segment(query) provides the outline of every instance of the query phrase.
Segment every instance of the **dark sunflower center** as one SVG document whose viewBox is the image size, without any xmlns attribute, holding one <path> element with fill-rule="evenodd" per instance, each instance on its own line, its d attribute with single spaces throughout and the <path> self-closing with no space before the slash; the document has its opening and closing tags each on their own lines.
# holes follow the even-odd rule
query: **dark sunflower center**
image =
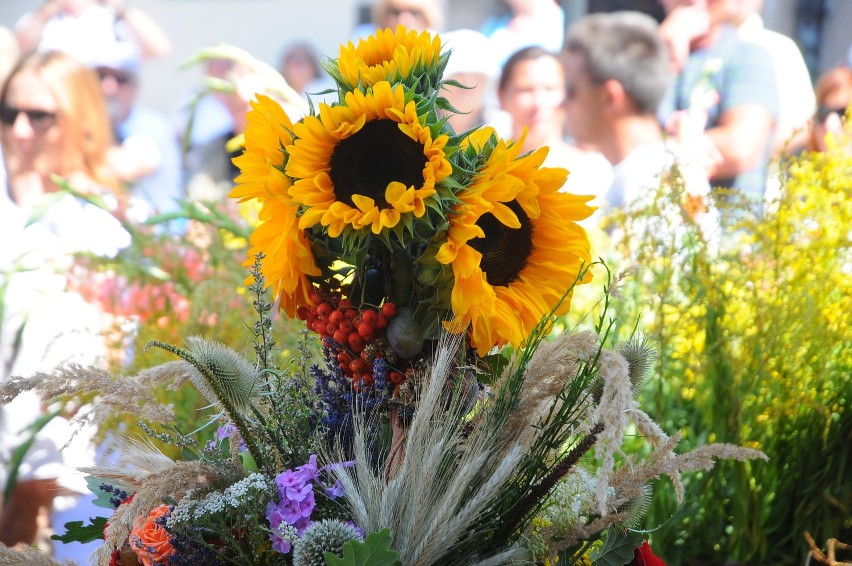
<svg viewBox="0 0 852 566">
<path fill-rule="evenodd" d="M 386 186 L 393 181 L 398 181 L 407 187 L 412 185 L 418 188 L 423 184 L 423 172 L 426 162 L 422 144 L 412 139 L 399 130 L 398 123 L 387 119 L 367 122 L 359 132 L 337 144 L 332 154 L 330 162 L 330 176 L 337 200 L 353 206 L 352 196 L 357 194 L 372 198 L 381 209 L 388 206 L 384 199 Z"/>
<path fill-rule="evenodd" d="M 485 238 L 473 238 L 467 243 L 482 255 L 481 268 L 485 274 L 488 284 L 492 286 L 507 286 L 518 278 L 526 265 L 533 248 L 532 236 L 533 228 L 531 221 L 516 200 L 506 204 L 518 217 L 521 227 L 516 229 L 508 227 L 500 222 L 493 214 L 488 213 L 481 216 L 477 224 L 485 233 Z"/>
</svg>

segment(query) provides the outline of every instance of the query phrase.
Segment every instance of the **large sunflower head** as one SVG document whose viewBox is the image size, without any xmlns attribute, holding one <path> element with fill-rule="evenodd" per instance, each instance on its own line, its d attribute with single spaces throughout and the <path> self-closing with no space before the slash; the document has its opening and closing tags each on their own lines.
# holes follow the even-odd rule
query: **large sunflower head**
<svg viewBox="0 0 852 566">
<path fill-rule="evenodd" d="M 258 95 L 247 117 L 244 152 L 233 161 L 242 170 L 235 180 L 237 184 L 229 196 L 245 201 L 255 199 L 262 204 L 259 214 L 260 223 L 251 235 L 249 257 L 245 263 L 250 266 L 255 255 L 262 252 L 265 256 L 262 266 L 262 272 L 284 311 L 290 316 L 295 316 L 297 307 L 311 304 L 309 294 L 312 287 L 309 277 L 320 275 L 306 233 L 298 227 L 298 209 L 287 192 L 292 183 L 283 171 L 287 158 L 282 148 L 292 142 L 293 125 L 281 107 L 269 97 Z"/>
<path fill-rule="evenodd" d="M 420 32 L 409 30 L 399 25 L 396 30 L 386 29 L 379 30 L 373 35 L 354 44 L 351 42 L 341 47 L 338 59 L 331 61 L 327 68 L 330 74 L 347 90 L 370 87 L 381 81 L 396 83 L 401 82 L 423 94 L 428 89 L 437 89 L 443 69 L 446 65 L 449 54 L 441 54 L 441 38 L 426 31 Z"/>
<path fill-rule="evenodd" d="M 451 266 L 454 280 L 451 296 L 453 319 L 445 325 L 452 332 L 459 332 L 470 326 L 471 343 L 483 355 L 494 346 L 522 344 L 544 316 L 555 310 L 558 315 L 568 311 L 571 300 L 565 295 L 580 274 L 582 263 L 590 261 L 589 242 L 585 232 L 576 222 L 589 216 L 594 210 L 585 203 L 592 198 L 559 192 L 569 174 L 565 169 L 542 167 L 547 147 L 518 158 L 521 142 L 508 144 L 485 130 L 475 133 L 468 141 L 466 154 L 472 157 L 476 170 L 468 186 L 457 195 L 459 202 L 451 208 L 448 231 L 435 256 L 437 263 Z"/>
<path fill-rule="evenodd" d="M 295 141 L 285 149 L 289 155 L 285 173 L 295 181 L 288 193 L 301 209 L 299 227 L 306 230 L 319 225 L 332 239 L 342 235 L 344 242 L 359 242 L 371 233 L 386 239 L 391 232 L 401 236 L 406 228 L 411 235 L 416 232 L 414 221 L 428 222 L 427 207 L 442 208 L 438 185 L 453 171 L 444 149 L 449 137 L 435 134 L 419 113 L 412 95 L 403 86 L 381 81 L 366 91 L 354 90 L 345 95 L 345 104 L 333 106 L 321 105 L 319 117 L 309 116 L 294 126 Z"/>
</svg>

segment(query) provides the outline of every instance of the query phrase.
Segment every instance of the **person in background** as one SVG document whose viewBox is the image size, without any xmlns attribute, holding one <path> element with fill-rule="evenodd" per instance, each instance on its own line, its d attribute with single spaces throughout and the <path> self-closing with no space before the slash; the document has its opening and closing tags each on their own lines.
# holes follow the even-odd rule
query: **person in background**
<svg viewBox="0 0 852 566">
<path fill-rule="evenodd" d="M 815 103 L 815 97 L 810 74 L 801 51 L 794 41 L 785 35 L 765 28 L 760 14 L 764 0 L 739 0 L 739 5 L 734 20 L 741 38 L 762 46 L 772 58 L 775 67 L 776 89 L 779 99 L 779 109 L 778 118 L 772 142 L 772 154 L 795 151 L 805 145 L 807 139 L 808 123 L 811 117 Z"/>
<path fill-rule="evenodd" d="M 498 84 L 498 95 L 500 107 L 511 120 L 511 131 L 506 137 L 517 140 L 523 138 L 522 154 L 549 145 L 549 150 L 544 165 L 551 167 L 564 167 L 570 171 L 564 190 L 576 194 L 602 196 L 609 186 L 612 178 L 611 167 L 604 157 L 596 151 L 590 151 L 565 141 L 566 117 L 565 105 L 566 93 L 566 72 L 563 57 L 539 47 L 527 47 L 513 54 L 503 67 Z"/>
<path fill-rule="evenodd" d="M 835 136 L 842 136 L 844 129 L 844 121 L 848 119 L 848 110 L 852 102 L 852 68 L 841 66 L 826 71 L 817 81 L 815 86 L 816 110 L 811 121 L 806 150 L 823 152 L 827 150 L 826 136 L 830 133 Z"/>
<path fill-rule="evenodd" d="M 0 86 L 4 82 L 6 77 L 17 61 L 19 56 L 19 49 L 17 41 L 13 32 L 8 28 L 4 26 L 0 26 Z"/>
<path fill-rule="evenodd" d="M 135 43 L 144 58 L 164 58 L 171 52 L 172 46 L 169 37 L 155 20 L 139 8 L 126 6 L 124 0 L 45 0 L 40 7 L 23 15 L 16 24 L 15 30 L 21 52 L 25 54 L 37 50 L 56 50 L 65 51 L 84 63 L 94 60 L 100 47 L 118 39 Z"/>
<path fill-rule="evenodd" d="M 121 187 L 107 164 L 107 153 L 113 142 L 106 106 L 95 72 L 62 52 L 50 51 L 27 55 L 14 67 L 0 93 L 0 143 L 8 179 L 0 191 L 0 306 L 0 381 L 12 375 L 31 375 L 39 371 L 52 371 L 59 363 L 76 362 L 85 365 L 96 363 L 105 351 L 99 311 L 67 288 L 71 254 L 80 251 L 109 256 L 130 243 L 130 237 L 111 214 L 71 194 L 61 192 L 54 175 L 59 175 L 78 191 L 116 203 L 120 198 Z M 35 437 L 35 441 L 25 456 L 11 497 L 0 509 L 0 541 L 7 545 L 31 544 L 39 537 L 40 527 L 49 524 L 48 514 L 58 494 L 57 505 L 67 511 L 77 505 L 80 499 L 66 495 L 86 493 L 85 482 L 62 465 L 88 465 L 92 463 L 91 431 L 82 431 L 67 448 L 62 448 L 72 437 L 67 420 L 56 416 Z M 0 485 L 6 486 L 10 454 L 30 436 L 26 429 L 43 411 L 36 397 L 24 395 L 0 410 Z"/>
<path fill-rule="evenodd" d="M 307 41 L 300 41 L 289 44 L 282 53 L 279 66 L 279 71 L 290 86 L 297 92 L 303 96 L 323 77 L 323 71 L 321 67 L 317 50 Z"/>
<path fill-rule="evenodd" d="M 710 190 L 701 165 L 691 163 L 688 153 L 671 139 L 666 139 L 656 116 L 656 110 L 671 81 L 668 52 L 657 32 L 657 23 L 652 17 L 638 12 L 623 11 L 593 14 L 580 19 L 569 28 L 566 37 L 567 76 L 570 87 L 566 104 L 568 129 L 577 141 L 597 148 L 613 167 L 613 181 L 599 204 L 601 217 L 618 208 L 641 209 L 651 205 L 673 166 L 678 165 L 686 183 L 687 200 L 682 203 L 661 203 L 658 209 L 668 217 L 662 225 L 680 214 L 681 205 L 691 210 L 703 210 L 707 208 L 704 201 Z M 715 235 L 715 210 L 710 215 L 702 214 L 700 219 L 706 236 Z"/>
<path fill-rule="evenodd" d="M 140 86 L 140 56 L 134 44 L 122 41 L 113 41 L 101 47 L 97 60 L 89 62 L 97 73 L 118 144 L 108 154 L 110 166 L 117 177 L 128 185 L 142 216 L 158 212 L 169 212 L 177 209 L 179 200 L 183 198 L 182 165 L 179 145 L 170 120 L 158 111 L 143 106 L 136 101 Z"/>
<path fill-rule="evenodd" d="M 442 45 L 452 51 L 443 75 L 444 80 L 455 80 L 465 87 L 446 86 L 441 93 L 460 114 L 450 114 L 448 122 L 457 134 L 461 133 L 488 122 L 496 104 L 496 93 L 495 82 L 499 70 L 490 53 L 488 39 L 482 34 L 474 30 L 462 29 L 441 34 Z"/>
<path fill-rule="evenodd" d="M 492 55 L 501 67 L 511 55 L 522 48 L 530 46 L 538 46 L 555 53 L 560 51 L 563 45 L 565 28 L 565 14 L 557 0 L 504 0 L 510 10 L 500 17 L 488 19 L 480 30 L 490 39 Z"/>
<path fill-rule="evenodd" d="M 186 154 L 185 165 L 186 193 L 188 200 L 228 202 L 227 195 L 233 188 L 233 181 L 239 171 L 231 160 L 243 150 L 236 142 L 246 126 L 246 115 L 250 108 L 250 102 L 259 93 L 276 99 L 293 122 L 308 113 L 308 103 L 284 79 L 277 69 L 257 59 L 244 50 L 230 45 L 219 45 L 199 51 L 196 58 L 199 63 L 203 63 L 208 70 L 214 69 L 220 74 L 216 77 L 229 86 L 205 94 L 202 100 L 215 101 L 227 114 L 230 127 L 204 139 L 196 138 L 193 131 L 189 132 L 190 145 Z M 201 118 L 196 113 L 191 124 L 198 124 Z M 200 106 L 193 111 L 198 112 Z"/>
<path fill-rule="evenodd" d="M 351 37 L 353 41 L 366 38 L 380 29 L 388 29 L 395 30 L 398 24 L 415 31 L 442 31 L 444 22 L 444 16 L 442 6 L 439 0 L 376 0 L 371 10 L 372 22 L 356 26 Z"/>
<path fill-rule="evenodd" d="M 614 176 L 612 182 L 600 204 L 605 209 L 621 207 L 625 202 L 635 200 L 644 192 L 658 185 L 660 173 L 671 166 L 671 151 L 663 139 L 663 132 L 656 118 L 656 110 L 670 83 L 669 62 L 666 48 L 657 35 L 656 22 L 648 16 L 635 12 L 614 12 L 605 14 L 592 14 L 581 19 L 568 29 L 565 48 L 569 90 L 566 103 L 568 131 L 576 141 L 597 148 L 612 165 Z"/>
<path fill-rule="evenodd" d="M 779 107 L 774 65 L 770 56 L 762 47 L 742 39 L 730 23 L 736 11 L 736 0 L 662 0 L 667 15 L 659 27 L 659 33 L 669 49 L 672 68 L 676 76 L 658 111 L 658 117 L 669 132 L 679 140 L 701 148 L 707 177 L 714 187 L 733 187 L 754 201 L 762 200 L 766 183 L 767 165 Z"/>
</svg>

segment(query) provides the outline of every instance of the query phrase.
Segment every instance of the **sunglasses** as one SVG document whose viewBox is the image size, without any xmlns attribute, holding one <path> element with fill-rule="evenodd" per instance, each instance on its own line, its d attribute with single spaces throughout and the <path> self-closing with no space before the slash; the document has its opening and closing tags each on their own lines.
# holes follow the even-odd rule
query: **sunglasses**
<svg viewBox="0 0 852 566">
<path fill-rule="evenodd" d="M 20 113 L 25 114 L 30 124 L 33 129 L 41 132 L 45 131 L 55 124 L 57 117 L 57 113 L 42 110 L 30 109 L 21 109 L 3 104 L 0 108 L 0 123 L 9 126 L 14 125 Z"/>
<path fill-rule="evenodd" d="M 117 70 L 104 67 L 98 67 L 96 71 L 101 81 L 108 77 L 112 78 L 119 85 L 126 85 L 134 83 L 136 79 L 134 74 L 126 71 Z"/>
<path fill-rule="evenodd" d="M 839 107 L 835 108 L 826 106 L 819 105 L 817 109 L 816 116 L 818 122 L 824 122 L 830 115 L 835 114 L 842 118 L 845 114 L 847 109 L 846 107 Z"/>
<path fill-rule="evenodd" d="M 425 17 L 424 13 L 420 9 L 416 8 L 406 8 L 394 7 L 392 6 L 388 8 L 388 12 L 390 16 L 398 18 L 402 15 L 406 13 L 410 14 L 413 17 L 419 19 L 424 19 Z"/>
</svg>

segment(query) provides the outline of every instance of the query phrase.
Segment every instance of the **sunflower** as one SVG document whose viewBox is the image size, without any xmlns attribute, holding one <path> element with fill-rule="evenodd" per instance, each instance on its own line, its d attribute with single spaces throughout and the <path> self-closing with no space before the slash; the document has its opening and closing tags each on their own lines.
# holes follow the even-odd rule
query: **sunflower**
<svg viewBox="0 0 852 566">
<path fill-rule="evenodd" d="M 257 253 L 262 252 L 265 256 L 262 266 L 263 273 L 288 316 L 293 317 L 298 306 L 312 304 L 308 296 L 312 286 L 308 277 L 320 275 L 306 233 L 298 227 L 298 209 L 287 192 L 291 183 L 284 173 L 285 155 L 283 147 L 292 142 L 292 124 L 280 105 L 270 98 L 258 94 L 247 117 L 244 152 L 233 161 L 242 170 L 235 180 L 237 184 L 229 196 L 242 202 L 255 199 L 262 204 L 259 214 L 260 224 L 251 235 L 249 257 L 245 264 L 250 265 Z"/>
<path fill-rule="evenodd" d="M 304 230 L 319 224 L 326 228 L 329 236 L 335 238 L 350 230 L 380 234 L 386 229 L 392 229 L 402 222 L 407 225 L 412 218 L 421 218 L 437 191 L 436 186 L 453 171 L 444 151 L 449 136 L 441 135 L 433 139 L 431 130 L 422 123 L 413 100 L 406 100 L 405 87 L 382 81 L 364 93 L 358 90 L 346 93 L 344 106 L 320 105 L 320 117 L 309 116 L 294 126 L 295 141 L 285 149 L 289 155 L 285 173 L 295 180 L 288 193 L 303 210 L 298 227 Z"/>
<path fill-rule="evenodd" d="M 582 263 L 590 260 L 589 242 L 584 230 L 575 222 L 591 215 L 594 209 L 584 204 L 592 198 L 559 192 L 569 174 L 565 169 L 541 167 L 548 150 L 543 148 L 523 157 L 518 157 L 522 141 L 510 145 L 499 139 L 487 159 L 468 187 L 458 193 L 459 202 L 451 208 L 449 231 L 435 258 L 438 262 L 452 267 L 454 282 L 451 294 L 452 320 L 444 325 L 452 332 L 460 332 L 469 325 L 472 344 L 482 356 L 494 346 L 522 344 L 542 318 L 556 308 L 557 315 L 567 312 L 571 300 L 561 300 L 577 277 Z M 484 129 L 473 134 L 466 142 L 480 152 L 493 132 Z"/>
<path fill-rule="evenodd" d="M 440 63 L 446 64 L 446 57 L 441 57 L 441 41 L 438 35 L 433 36 L 427 32 L 410 31 L 400 25 L 395 30 L 387 29 L 379 30 L 373 35 L 358 42 L 356 46 L 351 42 L 341 47 L 333 74 L 339 76 L 340 81 L 350 89 L 361 87 L 369 87 L 381 81 L 400 82 L 411 82 L 406 79 L 414 78 L 421 82 L 424 74 L 434 77 L 430 84 L 437 84 L 437 76 Z"/>
</svg>

